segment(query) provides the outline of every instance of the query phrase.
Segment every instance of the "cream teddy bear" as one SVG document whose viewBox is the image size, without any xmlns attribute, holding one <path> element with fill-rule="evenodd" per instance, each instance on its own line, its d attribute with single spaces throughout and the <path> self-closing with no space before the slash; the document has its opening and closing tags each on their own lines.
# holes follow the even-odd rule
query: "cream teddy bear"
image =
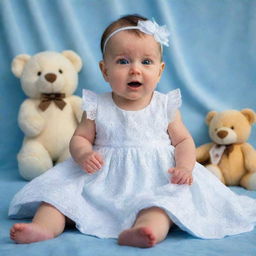
<svg viewBox="0 0 256 256">
<path fill-rule="evenodd" d="M 197 148 L 197 161 L 203 164 L 225 184 L 231 186 L 240 185 L 247 189 L 256 190 L 256 152 L 252 146 L 246 142 L 250 134 L 252 124 L 256 121 L 256 117 L 254 111 L 250 109 L 245 109 L 240 111 L 230 110 L 218 113 L 214 111 L 209 112 L 206 118 L 206 122 L 209 127 L 209 135 L 213 142 L 214 143 L 205 144 Z"/>
<path fill-rule="evenodd" d="M 82 115 L 82 111 L 81 107 L 82 101 L 80 97 L 72 95 L 77 88 L 78 80 L 78 73 L 82 67 L 82 62 L 80 57 L 75 52 L 67 50 L 61 53 L 48 51 L 41 52 L 33 56 L 22 54 L 15 57 L 12 63 L 12 71 L 15 76 L 20 78 L 23 91 L 29 97 L 21 104 L 18 117 L 18 122 L 21 129 L 25 135 L 23 144 L 17 157 L 18 161 L 19 172 L 23 178 L 30 180 L 45 172 L 57 162 L 61 162 L 69 157 L 69 141 Z"/>
</svg>

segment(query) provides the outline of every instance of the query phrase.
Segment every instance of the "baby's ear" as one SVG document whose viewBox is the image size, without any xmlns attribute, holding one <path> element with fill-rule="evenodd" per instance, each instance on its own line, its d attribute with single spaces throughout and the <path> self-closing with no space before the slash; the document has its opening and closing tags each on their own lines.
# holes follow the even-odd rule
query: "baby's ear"
<svg viewBox="0 0 256 256">
<path fill-rule="evenodd" d="M 161 62 L 160 67 L 159 74 L 159 78 L 161 78 L 163 72 L 165 67 L 165 63 L 163 62 Z"/>
<path fill-rule="evenodd" d="M 102 60 L 99 62 L 99 66 L 103 76 L 106 82 L 108 82 L 108 74 L 106 66 L 104 60 Z"/>
</svg>

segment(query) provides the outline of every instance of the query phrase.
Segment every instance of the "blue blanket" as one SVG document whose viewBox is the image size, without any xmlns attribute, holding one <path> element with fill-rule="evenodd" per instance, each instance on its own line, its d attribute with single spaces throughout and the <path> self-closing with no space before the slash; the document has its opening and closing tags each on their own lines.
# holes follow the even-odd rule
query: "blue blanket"
<svg viewBox="0 0 256 256">
<path fill-rule="evenodd" d="M 183 97 L 182 113 L 184 122 L 192 134 L 197 145 L 209 142 L 208 131 L 204 121 L 205 114 L 211 110 L 218 110 L 251 108 L 256 110 L 256 33 L 256 0 L 224 0 L 220 1 L 208 0 L 133 0 L 126 1 L 114 0 L 0 0 L 0 8 L 0 140 L 0 255 L 104 255 L 185 255 L 214 255 L 251 256 L 256 255 L 256 231 L 219 240 L 202 240 L 193 237 L 175 227 L 164 242 L 151 249 L 142 249 L 117 246 L 115 239 L 101 239 L 83 235 L 75 230 L 68 230 L 58 238 L 48 241 L 27 245 L 16 245 L 9 238 L 9 230 L 14 221 L 7 218 L 8 205 L 13 196 L 26 182 L 19 177 L 17 166 L 16 155 L 21 146 L 23 135 L 17 124 L 17 116 L 20 105 L 26 97 L 21 88 L 19 80 L 12 75 L 10 66 L 13 58 L 17 55 L 23 53 L 32 55 L 38 52 L 47 50 L 60 51 L 71 49 L 78 53 L 84 61 L 84 66 L 79 75 L 79 85 L 75 94 L 81 96 L 82 87 L 98 92 L 104 92 L 110 89 L 101 76 L 98 66 L 101 56 L 99 45 L 101 34 L 106 26 L 121 15 L 137 13 L 156 20 L 160 24 L 166 24 L 170 31 L 170 47 L 164 49 L 165 72 L 158 86 L 158 91 L 165 92 L 180 87 Z M 235 192 L 256 198 L 256 192 L 247 191 L 241 188 L 232 187 Z M 249 142 L 256 148 L 256 129 L 253 127 Z"/>
</svg>

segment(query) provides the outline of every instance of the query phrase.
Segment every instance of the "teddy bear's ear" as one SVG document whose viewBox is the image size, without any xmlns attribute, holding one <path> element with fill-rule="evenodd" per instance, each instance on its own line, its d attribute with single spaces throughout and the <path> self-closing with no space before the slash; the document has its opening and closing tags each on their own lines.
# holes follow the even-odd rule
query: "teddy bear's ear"
<svg viewBox="0 0 256 256">
<path fill-rule="evenodd" d="M 71 61 L 71 62 L 74 66 L 76 71 L 79 72 L 81 70 L 83 63 L 82 65 L 82 61 L 80 57 L 80 56 L 73 51 L 69 50 L 65 50 L 67 51 L 63 51 L 62 54 L 63 55 Z"/>
<path fill-rule="evenodd" d="M 217 113 L 216 111 L 210 111 L 207 115 L 205 119 L 206 124 L 209 125 L 209 124 L 212 119 Z"/>
<path fill-rule="evenodd" d="M 13 60 L 11 66 L 12 73 L 17 77 L 20 78 L 23 71 L 24 67 L 27 62 L 31 57 L 30 55 L 24 54 L 19 54 L 21 55 L 17 55 Z"/>
<path fill-rule="evenodd" d="M 240 111 L 242 112 L 241 113 L 246 117 L 250 124 L 254 124 L 252 123 L 256 122 L 256 116 L 255 112 L 251 109 L 244 109 Z"/>
</svg>

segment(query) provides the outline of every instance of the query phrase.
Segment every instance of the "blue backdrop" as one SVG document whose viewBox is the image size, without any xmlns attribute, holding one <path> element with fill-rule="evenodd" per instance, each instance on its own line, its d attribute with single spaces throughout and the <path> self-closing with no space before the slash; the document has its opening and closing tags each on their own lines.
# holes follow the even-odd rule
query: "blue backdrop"
<svg viewBox="0 0 256 256">
<path fill-rule="evenodd" d="M 10 181 L 11 186 L 0 186 L 0 203 L 5 202 L 3 216 L 7 215 L 8 201 L 12 196 L 24 183 L 20 182 L 17 169 L 16 155 L 22 143 L 23 135 L 17 124 L 17 116 L 20 105 L 26 97 L 21 88 L 19 80 L 11 73 L 11 61 L 17 54 L 26 53 L 32 55 L 38 52 L 47 50 L 60 51 L 71 49 L 78 53 L 83 58 L 84 66 L 79 75 L 79 85 L 75 95 L 81 95 L 82 87 L 99 92 L 104 92 L 110 89 L 101 76 L 98 63 L 101 59 L 100 46 L 100 38 L 103 31 L 108 24 L 122 15 L 137 13 L 150 18 L 154 17 L 159 24 L 166 24 L 170 31 L 170 47 L 164 49 L 165 72 L 158 86 L 158 91 L 165 92 L 175 88 L 180 88 L 183 96 L 183 104 L 181 109 L 184 121 L 194 138 L 197 145 L 209 142 L 208 129 L 204 122 L 204 118 L 209 110 L 218 110 L 251 108 L 256 110 L 256 0 L 126 0 L 0 0 L 0 166 L 1 180 Z M 256 148 L 256 130 L 254 126 L 249 142 Z M 230 248 L 235 245 L 231 240 Z"/>
<path fill-rule="evenodd" d="M 109 87 L 103 80 L 98 67 L 101 56 L 99 44 L 101 35 L 105 27 L 111 22 L 122 15 L 133 13 L 139 13 L 149 18 L 154 17 L 158 23 L 167 25 L 170 30 L 170 47 L 164 49 L 164 59 L 166 63 L 166 69 L 158 87 L 159 91 L 164 92 L 177 87 L 181 88 L 183 99 L 182 113 L 184 121 L 194 138 L 197 145 L 210 141 L 204 121 L 204 117 L 209 110 L 218 110 L 250 108 L 256 110 L 256 9 L 256 0 L 224 0 L 220 1 L 208 0 L 132 0 L 126 1 L 111 0 L 0 0 L 0 121 L 0 134 L 1 138 L 0 157 L 1 165 L 16 165 L 16 155 L 21 145 L 23 135 L 17 125 L 17 115 L 19 107 L 25 96 L 21 88 L 19 80 L 12 75 L 10 66 L 13 58 L 18 54 L 25 53 L 32 55 L 40 51 L 48 50 L 61 51 L 67 49 L 73 49 L 83 58 L 84 66 L 79 76 L 80 80 L 76 94 L 81 95 L 82 88 L 88 88 L 98 92 L 109 91 Z M 254 128 L 249 142 L 256 146 L 256 133 Z"/>
</svg>

